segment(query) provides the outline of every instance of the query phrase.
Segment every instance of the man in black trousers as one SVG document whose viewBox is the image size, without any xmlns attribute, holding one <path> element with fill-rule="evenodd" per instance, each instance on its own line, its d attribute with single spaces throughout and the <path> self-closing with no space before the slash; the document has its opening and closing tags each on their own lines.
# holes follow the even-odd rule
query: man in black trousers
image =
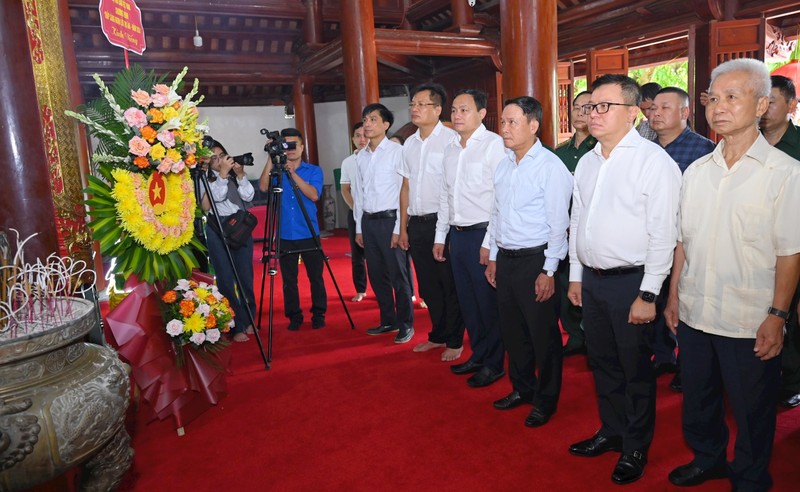
<svg viewBox="0 0 800 492">
<path fill-rule="evenodd" d="M 567 230 L 569 223 L 569 206 L 573 183 L 572 175 L 555 154 L 544 148 L 536 137 L 542 117 L 542 106 L 535 98 L 524 96 L 506 101 L 501 120 L 501 132 L 506 148 L 513 152 L 499 165 L 494 179 L 495 197 L 490 226 L 490 260 L 485 275 L 490 284 L 496 286 L 503 341 L 509 356 L 509 375 L 514 389 L 510 394 L 494 403 L 495 408 L 502 410 L 513 408 L 524 402 L 535 405 L 525 421 L 527 427 L 538 427 L 546 424 L 556 409 L 560 393 L 562 370 L 562 346 L 555 305 L 555 272 L 568 251 Z"/>
</svg>

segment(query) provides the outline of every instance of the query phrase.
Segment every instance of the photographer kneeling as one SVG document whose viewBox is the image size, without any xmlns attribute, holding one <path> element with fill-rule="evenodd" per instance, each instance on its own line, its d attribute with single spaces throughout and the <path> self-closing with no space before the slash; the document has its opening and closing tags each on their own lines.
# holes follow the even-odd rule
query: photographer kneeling
<svg viewBox="0 0 800 492">
<path fill-rule="evenodd" d="M 230 251 L 234 266 L 241 282 L 241 289 L 236 289 L 236 278 L 227 255 L 224 240 L 219 230 L 204 188 L 201 192 L 203 210 L 209 214 L 206 225 L 207 244 L 209 257 L 214 270 L 219 291 L 228 299 L 235 314 L 235 326 L 232 330 L 234 342 L 244 342 L 249 340 L 248 334 L 253 334 L 253 325 L 246 309 L 247 301 L 254 316 L 256 307 L 253 286 L 253 241 L 251 236 L 242 247 L 236 248 L 231 247 Z M 246 209 L 245 202 L 252 200 L 255 190 L 247 178 L 243 166 L 235 162 L 219 142 L 214 139 L 211 148 L 214 154 L 208 162 L 213 175 L 209 177 L 209 189 L 221 222 L 241 209 Z"/>
<path fill-rule="evenodd" d="M 320 199 L 323 182 L 323 171 L 317 166 L 302 161 L 304 146 L 301 132 L 293 128 L 288 128 L 281 131 L 281 136 L 287 144 L 295 143 L 295 148 L 285 150 L 286 162 L 283 168 L 279 230 L 280 244 L 279 260 L 283 286 L 284 312 L 289 321 L 288 330 L 297 331 L 303 322 L 303 312 L 300 305 L 297 281 L 298 275 L 298 260 L 301 255 L 311 287 L 312 307 L 312 328 L 319 329 L 325 327 L 325 316 L 327 308 L 327 296 L 323 276 L 324 258 L 314 239 L 319 233 L 316 203 Z M 268 191 L 270 179 L 277 181 L 278 172 L 273 173 L 273 159 L 268 159 L 260 178 L 260 190 L 264 192 Z M 313 234 L 303 215 L 298 198 L 302 198 L 313 229 Z M 290 183 L 290 178 L 294 181 L 299 192 L 295 193 Z"/>
</svg>

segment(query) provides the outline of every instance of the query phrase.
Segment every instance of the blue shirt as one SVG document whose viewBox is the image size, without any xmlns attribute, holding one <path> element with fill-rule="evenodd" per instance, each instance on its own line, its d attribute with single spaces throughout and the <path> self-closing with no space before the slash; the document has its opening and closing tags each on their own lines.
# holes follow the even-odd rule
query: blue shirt
<svg viewBox="0 0 800 492">
<path fill-rule="evenodd" d="M 282 182 L 283 191 L 281 197 L 280 238 L 287 240 L 294 240 L 307 239 L 312 237 L 296 196 L 301 196 L 315 233 L 319 234 L 316 203 L 306 196 L 299 190 L 295 193 L 287 176 L 285 170 Z M 322 194 L 323 172 L 320 167 L 302 161 L 294 173 L 308 183 L 316 188 L 319 198 Z"/>
<path fill-rule="evenodd" d="M 689 165 L 699 158 L 711 153 L 715 150 L 715 145 L 713 141 L 700 135 L 686 127 L 678 137 L 663 148 L 678 165 L 682 174 Z M 659 143 L 657 139 L 654 142 Z"/>
<path fill-rule="evenodd" d="M 567 231 L 569 226 L 569 205 L 573 187 L 573 177 L 561 160 L 553 153 L 542 146 L 538 139 L 518 164 L 515 153 L 510 152 L 505 160 L 501 161 L 495 173 L 495 197 L 490 230 L 490 259 L 495 260 L 499 248 L 514 249 L 530 248 L 546 244 L 544 269 L 551 271 L 557 270 L 559 261 L 565 257 L 568 251 Z"/>
</svg>

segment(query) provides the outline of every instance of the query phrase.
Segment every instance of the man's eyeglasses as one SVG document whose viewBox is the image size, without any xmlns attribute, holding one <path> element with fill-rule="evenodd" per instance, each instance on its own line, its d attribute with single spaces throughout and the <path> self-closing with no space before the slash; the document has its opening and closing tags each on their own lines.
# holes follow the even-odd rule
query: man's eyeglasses
<svg viewBox="0 0 800 492">
<path fill-rule="evenodd" d="M 585 104 L 581 106 L 581 113 L 585 115 L 590 115 L 594 109 L 598 114 L 604 114 L 608 112 L 611 106 L 634 106 L 630 104 L 610 102 L 599 102 L 601 103 L 589 104 Z"/>
<path fill-rule="evenodd" d="M 410 109 L 417 108 L 423 108 L 426 106 L 438 106 L 438 104 L 436 103 L 418 103 L 412 102 L 408 105 Z"/>
</svg>

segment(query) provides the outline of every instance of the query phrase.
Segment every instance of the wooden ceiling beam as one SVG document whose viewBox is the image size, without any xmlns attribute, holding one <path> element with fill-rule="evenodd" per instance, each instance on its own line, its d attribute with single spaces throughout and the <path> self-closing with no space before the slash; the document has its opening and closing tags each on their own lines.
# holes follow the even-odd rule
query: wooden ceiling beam
<svg viewBox="0 0 800 492">
<path fill-rule="evenodd" d="M 249 40 L 254 43 L 258 41 L 263 41 L 268 43 L 276 39 L 280 41 L 290 41 L 302 39 L 302 32 L 298 30 L 268 30 L 254 31 L 207 29 L 200 28 L 199 33 L 205 39 L 210 39 L 214 38 L 221 39 Z M 149 27 L 145 28 L 145 35 L 156 37 L 186 37 L 191 38 L 195 31 L 194 26 L 185 26 L 182 28 L 157 28 Z M 76 24 L 72 23 L 73 33 L 88 35 L 101 34 L 101 28 L 99 24 Z"/>
<path fill-rule="evenodd" d="M 618 19 L 626 15 L 636 13 L 637 9 L 642 8 L 653 3 L 653 0 L 640 0 L 623 7 L 603 11 L 589 17 L 584 17 L 569 21 L 565 28 L 572 29 L 584 29 L 590 25 L 597 25 L 601 23 Z M 559 26 L 564 26 L 568 21 L 562 22 L 562 16 L 558 15 L 558 22 Z M 559 29 L 560 32 L 565 29 Z"/>
<path fill-rule="evenodd" d="M 137 5 L 143 12 L 180 13 L 190 15 L 218 15 L 221 11 L 229 15 L 247 15 L 251 16 L 292 19 L 304 19 L 307 10 L 300 0 L 289 0 L 278 2 L 256 2 L 252 0 L 190 0 L 180 1 L 148 0 L 137 0 Z M 69 0 L 69 5 L 79 7 L 90 7 L 97 9 L 99 0 Z"/>
<path fill-rule="evenodd" d="M 388 53 L 382 53 L 378 52 L 378 62 L 397 71 L 420 78 L 430 78 L 433 67 L 416 58 L 405 55 L 401 55 Z"/>
<path fill-rule="evenodd" d="M 450 7 L 450 0 L 418 0 L 409 7 L 406 12 L 406 18 L 412 22 L 416 22 L 427 17 L 429 17 Z"/>
<path fill-rule="evenodd" d="M 482 37 L 466 36 L 454 33 L 450 33 L 385 29 L 376 29 L 376 43 L 379 53 L 385 53 L 420 56 L 476 57 L 487 56 L 494 56 L 499 54 L 499 49 L 495 43 Z"/>
<path fill-rule="evenodd" d="M 171 63 L 175 66 L 182 64 L 189 66 L 196 64 L 213 64 L 226 65 L 235 69 L 240 65 L 248 65 L 248 69 L 253 65 L 260 65 L 269 66 L 273 65 L 282 66 L 293 66 L 296 60 L 295 55 L 288 55 L 264 53 L 259 55 L 249 54 L 190 52 L 181 53 L 181 58 L 179 62 L 175 62 L 175 53 L 168 51 L 151 51 L 147 50 L 141 57 L 137 56 L 131 58 L 132 62 L 139 62 L 143 64 L 158 63 Z M 76 58 L 79 64 L 87 62 L 123 59 L 120 51 L 116 49 L 112 51 L 105 51 L 93 50 L 76 53 Z"/>
<path fill-rule="evenodd" d="M 628 7 L 631 5 L 641 3 L 637 0 L 596 0 L 594 1 L 588 1 L 562 11 L 558 12 L 558 25 L 572 23 L 578 20 L 586 18 L 591 18 Z M 653 3 L 652 1 L 647 3 Z"/>
<path fill-rule="evenodd" d="M 342 50 L 342 43 L 340 38 L 326 44 L 323 48 L 319 49 L 300 63 L 301 74 L 318 75 L 329 71 L 338 66 L 342 65 L 343 61 Z"/>
</svg>

